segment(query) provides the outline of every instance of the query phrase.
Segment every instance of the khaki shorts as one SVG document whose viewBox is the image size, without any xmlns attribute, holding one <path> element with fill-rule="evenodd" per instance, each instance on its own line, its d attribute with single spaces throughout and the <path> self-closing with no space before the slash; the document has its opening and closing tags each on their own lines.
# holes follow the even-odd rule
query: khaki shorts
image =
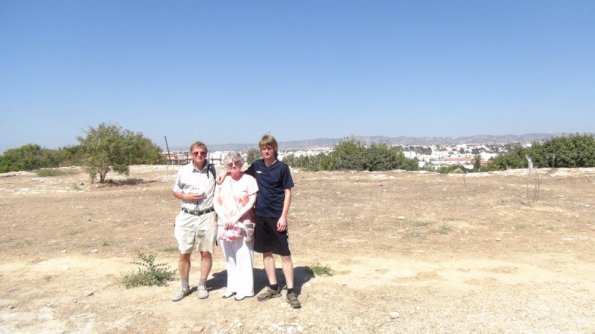
<svg viewBox="0 0 595 334">
<path fill-rule="evenodd" d="M 194 248 L 198 251 L 205 251 L 213 253 L 217 235 L 217 225 L 215 212 L 208 213 L 200 216 L 194 215 L 180 211 L 180 213 L 176 216 L 175 221 L 174 235 L 178 244 L 178 248 L 181 254 L 185 254 L 192 253 Z"/>
</svg>

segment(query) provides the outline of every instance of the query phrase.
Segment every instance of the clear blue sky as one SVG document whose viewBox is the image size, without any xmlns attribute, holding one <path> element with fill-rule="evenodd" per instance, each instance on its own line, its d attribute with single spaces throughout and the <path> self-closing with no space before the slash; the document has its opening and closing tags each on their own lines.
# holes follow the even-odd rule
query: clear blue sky
<svg viewBox="0 0 595 334">
<path fill-rule="evenodd" d="M 164 135 L 173 147 L 185 147 L 197 138 L 209 144 L 256 143 L 263 133 L 272 133 L 280 141 L 355 136 L 447 136 L 520 134 L 542 132 L 595 132 L 595 0 L 402 1 L 128 1 L 124 0 L 68 1 L 0 0 L 0 152 L 32 142 L 51 149 L 76 144 L 87 128 L 106 122 L 140 133 L 164 148 Z"/>
</svg>

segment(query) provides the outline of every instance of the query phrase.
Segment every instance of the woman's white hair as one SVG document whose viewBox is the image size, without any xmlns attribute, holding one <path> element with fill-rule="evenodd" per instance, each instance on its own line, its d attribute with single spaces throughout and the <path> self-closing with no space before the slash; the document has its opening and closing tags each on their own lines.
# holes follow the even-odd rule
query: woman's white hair
<svg viewBox="0 0 595 334">
<path fill-rule="evenodd" d="M 236 161 L 240 161 L 241 163 L 240 167 L 241 166 L 243 166 L 245 161 L 244 159 L 239 152 L 232 151 L 227 154 L 224 161 L 225 163 L 226 164 L 230 162 Z"/>
</svg>

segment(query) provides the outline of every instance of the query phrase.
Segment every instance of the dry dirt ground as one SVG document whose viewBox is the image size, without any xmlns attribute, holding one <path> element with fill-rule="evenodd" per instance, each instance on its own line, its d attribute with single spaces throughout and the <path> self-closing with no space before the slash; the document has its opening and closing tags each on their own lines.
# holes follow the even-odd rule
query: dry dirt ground
<svg viewBox="0 0 595 334">
<path fill-rule="evenodd" d="M 173 281 L 166 287 L 123 288 L 121 277 L 139 267 L 133 263 L 138 251 L 158 256 L 156 261 L 175 269 L 177 256 L 171 228 L 180 203 L 170 194 L 176 166 L 134 166 L 128 178 L 108 173 L 115 182 L 103 187 L 89 184 L 87 176 L 75 169 L 74 174 L 42 178 L 30 173 L 0 174 L 0 333 L 352 333 L 595 333 L 595 169 L 552 169 L 457 175 L 444 175 L 420 172 L 306 172 L 294 170 L 294 198 L 290 212 L 290 231 L 297 287 L 304 308 L 294 311 L 282 298 L 261 302 L 253 298 L 238 302 L 220 298 L 225 286 L 225 268 L 220 249 L 216 249 L 215 261 L 208 284 L 210 298 L 199 301 L 194 294 L 175 304 L 169 298 L 179 284 Z M 263 289 L 265 282 L 261 258 L 255 254 L 255 291 Z M 333 270 L 333 276 L 311 276 L 307 269 L 318 263 Z M 198 260 L 191 273 L 191 283 L 196 284 Z"/>
</svg>

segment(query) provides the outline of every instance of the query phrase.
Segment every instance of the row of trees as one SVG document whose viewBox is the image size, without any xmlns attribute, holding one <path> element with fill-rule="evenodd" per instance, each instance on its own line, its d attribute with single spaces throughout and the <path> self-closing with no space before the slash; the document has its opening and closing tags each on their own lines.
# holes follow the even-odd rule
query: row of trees
<svg viewBox="0 0 595 334">
<path fill-rule="evenodd" d="M 65 166 L 84 166 L 93 181 L 99 176 L 99 183 L 105 182 L 107 173 L 113 171 L 122 174 L 128 175 L 130 165 L 139 164 L 165 164 L 165 159 L 161 153 L 161 149 L 140 133 L 135 133 L 129 130 L 123 129 L 119 126 L 102 123 L 95 128 L 89 127 L 84 137 L 77 137 L 79 145 L 62 148 L 55 150 L 43 148 L 35 144 L 28 144 L 18 148 L 7 150 L 0 158 L 0 172 L 27 170 L 33 170 L 43 168 L 51 168 Z"/>
<path fill-rule="evenodd" d="M 26 170 L 33 170 L 41 168 L 46 168 L 75 165 L 80 165 L 80 146 L 67 147 L 56 150 L 47 149 L 35 144 L 27 144 L 15 149 L 10 149 L 0 156 L 0 172 L 4 172 Z"/>
<path fill-rule="evenodd" d="M 7 150 L 0 158 L 0 172 L 4 172 L 68 166 L 84 166 L 93 181 L 98 176 L 100 184 L 106 181 L 107 172 L 114 171 L 128 176 L 130 164 L 162 164 L 166 162 L 159 147 L 141 134 L 126 130 L 118 126 L 102 123 L 95 128 L 89 127 L 84 137 L 78 137 L 79 145 L 54 150 L 43 148 L 35 144 L 28 144 L 19 148 Z M 517 147 L 492 159 L 486 166 L 480 166 L 480 156 L 476 155 L 473 171 L 489 171 L 529 167 L 530 162 L 535 168 L 554 167 L 595 167 L 595 138 L 591 135 L 577 135 L 558 137 L 543 143 L 533 143 L 531 147 Z M 332 152 L 319 154 L 314 156 L 301 156 L 289 155 L 284 158 L 284 162 L 291 166 L 313 171 L 348 170 L 358 170 L 377 171 L 397 169 L 406 170 L 418 170 L 418 160 L 406 158 L 401 150 L 382 144 L 366 146 L 354 140 L 346 140 L 339 143 Z M 258 150 L 248 151 L 248 163 L 261 157 Z M 463 167 L 454 166 L 440 172 L 450 172 Z"/>
<path fill-rule="evenodd" d="M 447 173 L 460 170 L 466 172 L 490 171 L 520 168 L 528 168 L 530 162 L 534 168 L 562 168 L 595 167 L 595 140 L 593 135 L 577 135 L 557 137 L 543 143 L 537 142 L 528 147 L 512 146 L 510 150 L 490 160 L 486 166 L 481 166 L 481 159 L 478 153 L 475 156 L 472 170 L 468 170 L 461 166 L 445 167 L 437 171 Z M 396 169 L 407 170 L 418 170 L 418 160 L 406 158 L 402 153 L 402 149 L 389 147 L 385 144 L 366 146 L 354 140 L 345 140 L 337 145 L 331 153 L 323 153 L 313 156 L 301 156 L 289 155 L 284 158 L 284 162 L 291 166 L 313 171 L 327 170 L 359 170 L 376 171 Z"/>
<path fill-rule="evenodd" d="M 506 153 L 499 155 L 491 160 L 488 165 L 482 168 L 483 171 L 513 169 L 518 168 L 528 168 L 531 161 L 534 168 L 562 168 L 595 167 L 595 138 L 591 135 L 577 135 L 579 134 L 554 138 L 549 141 L 541 143 L 533 143 L 531 147 L 517 147 Z"/>
<path fill-rule="evenodd" d="M 323 153 L 313 156 L 299 156 L 289 155 L 284 158 L 284 162 L 291 166 L 313 171 L 348 170 L 358 170 L 377 171 L 397 169 L 408 170 L 418 170 L 418 160 L 406 158 L 403 153 L 394 148 L 390 147 L 385 144 L 366 146 L 354 140 L 345 140 L 336 145 L 333 151 L 328 154 Z"/>
</svg>

